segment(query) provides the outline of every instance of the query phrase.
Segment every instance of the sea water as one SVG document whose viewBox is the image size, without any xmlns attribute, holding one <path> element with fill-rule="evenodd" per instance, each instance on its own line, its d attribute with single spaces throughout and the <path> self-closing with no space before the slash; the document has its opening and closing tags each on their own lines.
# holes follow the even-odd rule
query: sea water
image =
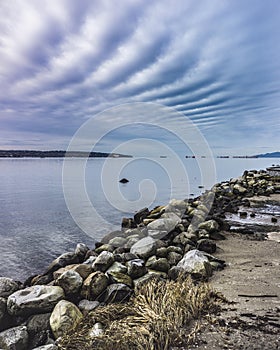
<svg viewBox="0 0 280 350">
<path fill-rule="evenodd" d="M 126 159 L 122 158 L 91 158 L 86 162 L 82 159 L 67 159 L 67 170 L 70 175 L 65 185 L 63 174 L 63 159 L 39 159 L 35 158 L 11 159 L 0 159 L 0 276 L 6 276 L 23 281 L 27 277 L 33 274 L 42 273 L 53 259 L 64 252 L 73 250 L 78 242 L 84 242 L 90 247 L 94 247 L 94 242 L 112 230 L 120 228 L 122 217 L 134 215 L 135 210 L 147 205 L 151 210 L 154 206 L 167 204 L 171 198 L 183 199 L 201 194 L 206 188 L 215 183 L 239 176 L 247 169 L 264 169 L 274 163 L 280 163 L 280 159 L 213 159 L 209 165 L 209 160 L 205 159 L 198 160 L 186 158 L 180 159 L 184 170 L 171 158 L 154 157 L 149 159 L 139 158 Z M 85 165 L 83 177 L 70 177 L 73 172 Z M 87 200 L 81 199 L 79 195 L 81 183 L 87 196 Z M 130 181 L 126 184 L 120 184 L 118 180 L 124 177 Z M 69 206 L 69 200 L 75 204 L 75 210 Z M 208 175 L 211 183 L 205 184 Z M 213 164 L 216 172 L 213 176 Z M 65 198 L 65 191 L 67 191 L 67 202 Z M 207 175 L 208 169 L 212 173 Z M 204 169 L 203 162 L 207 165 Z M 87 227 L 86 233 L 83 227 Z"/>
</svg>

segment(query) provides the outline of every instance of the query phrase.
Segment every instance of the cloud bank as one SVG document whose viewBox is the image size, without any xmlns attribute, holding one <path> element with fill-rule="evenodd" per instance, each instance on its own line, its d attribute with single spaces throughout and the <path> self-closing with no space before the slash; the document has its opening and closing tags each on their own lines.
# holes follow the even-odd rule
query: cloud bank
<svg viewBox="0 0 280 350">
<path fill-rule="evenodd" d="M 119 1 L 31 0 L 25 1 L 11 0 L 0 3 L 0 115 L 1 135 L 0 148 L 37 148 L 42 149 L 65 148 L 76 130 L 93 115 L 116 105 L 134 102 L 152 102 L 171 107 L 189 117 L 201 131 L 217 154 L 232 149 L 252 153 L 259 148 L 278 150 L 277 138 L 279 134 L 280 88 L 280 23 L 279 19 L 280 3 L 276 0 L 245 0 L 229 1 L 215 0 L 137 1 L 125 0 Z M 125 140 L 125 132 L 114 135 L 116 143 Z"/>
</svg>

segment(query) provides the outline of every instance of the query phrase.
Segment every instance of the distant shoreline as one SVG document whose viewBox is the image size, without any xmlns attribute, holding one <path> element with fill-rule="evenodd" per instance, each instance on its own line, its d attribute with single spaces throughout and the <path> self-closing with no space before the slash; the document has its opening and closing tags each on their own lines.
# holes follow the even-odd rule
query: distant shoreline
<svg viewBox="0 0 280 350">
<path fill-rule="evenodd" d="M 131 158 L 131 155 L 127 155 L 115 153 L 95 152 L 72 151 L 54 150 L 48 151 L 26 150 L 0 150 L 0 158 L 28 158 L 65 158 L 71 157 L 88 158 L 108 158 L 106 157 L 115 158 Z"/>
</svg>

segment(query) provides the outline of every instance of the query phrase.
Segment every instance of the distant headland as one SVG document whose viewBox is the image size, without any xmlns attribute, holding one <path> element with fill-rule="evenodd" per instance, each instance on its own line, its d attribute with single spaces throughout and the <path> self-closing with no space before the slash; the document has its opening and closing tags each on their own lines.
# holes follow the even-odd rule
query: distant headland
<svg viewBox="0 0 280 350">
<path fill-rule="evenodd" d="M 87 157 L 92 158 L 104 158 L 108 157 L 115 158 L 120 158 L 122 157 L 129 158 L 133 157 L 131 155 L 127 155 L 115 153 L 93 152 L 74 151 L 56 150 L 43 151 L 35 150 L 0 150 L 0 158 L 25 158 L 29 157 L 34 158 L 65 158 L 72 157 L 83 158 Z"/>
</svg>

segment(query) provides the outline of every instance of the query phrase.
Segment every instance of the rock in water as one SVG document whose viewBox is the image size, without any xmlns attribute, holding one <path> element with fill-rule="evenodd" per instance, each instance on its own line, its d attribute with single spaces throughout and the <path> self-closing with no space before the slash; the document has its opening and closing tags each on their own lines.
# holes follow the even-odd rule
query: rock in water
<svg viewBox="0 0 280 350">
<path fill-rule="evenodd" d="M 64 298 L 64 292 L 62 288 L 58 286 L 53 286 L 38 285 L 30 287 L 18 291 L 10 295 L 7 303 L 7 307 L 9 314 L 17 316 L 22 315 L 27 315 L 52 311 L 57 302 Z"/>
<path fill-rule="evenodd" d="M 65 300 L 61 300 L 55 307 L 51 315 L 50 320 L 50 325 L 55 338 L 62 336 L 65 332 L 72 329 L 82 320 L 83 316 L 81 312 L 76 305 L 70 302 Z"/>
<path fill-rule="evenodd" d="M 11 328 L 0 333 L 0 347 L 4 349 L 17 350 L 23 350 L 27 349 L 28 341 L 28 336 L 27 327 L 25 326 L 21 326 L 17 327 Z"/>
<path fill-rule="evenodd" d="M 122 178 L 119 182 L 124 184 L 129 182 L 129 180 L 125 178 Z"/>
</svg>

